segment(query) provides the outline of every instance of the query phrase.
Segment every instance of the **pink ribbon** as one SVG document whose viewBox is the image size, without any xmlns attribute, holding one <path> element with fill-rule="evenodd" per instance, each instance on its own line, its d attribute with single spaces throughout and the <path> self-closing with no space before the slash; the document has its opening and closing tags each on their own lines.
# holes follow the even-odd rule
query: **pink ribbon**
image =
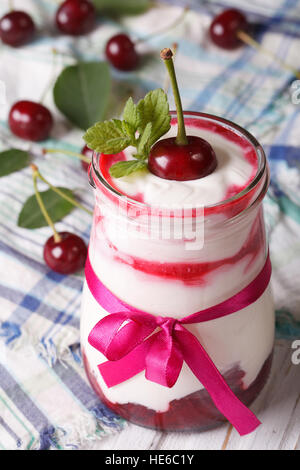
<svg viewBox="0 0 300 470">
<path fill-rule="evenodd" d="M 256 417 L 233 393 L 207 353 L 196 337 L 182 325 L 202 322 L 211 320 L 234 313 L 246 307 L 254 302 L 263 294 L 269 283 L 271 275 L 271 266 L 269 255 L 262 270 L 252 282 L 238 293 L 225 301 L 179 320 L 168 317 L 157 316 L 135 309 L 121 301 L 104 286 L 94 272 L 88 256 L 85 270 L 86 280 L 89 288 L 96 301 L 110 314 L 99 321 L 91 331 L 88 339 L 89 343 L 104 355 L 109 360 L 97 366 L 107 386 L 112 387 L 125 381 L 144 370 L 146 379 L 170 388 L 176 383 L 184 360 L 208 392 L 219 411 L 228 419 L 242 436 L 255 430 L 261 423 Z"/>
</svg>

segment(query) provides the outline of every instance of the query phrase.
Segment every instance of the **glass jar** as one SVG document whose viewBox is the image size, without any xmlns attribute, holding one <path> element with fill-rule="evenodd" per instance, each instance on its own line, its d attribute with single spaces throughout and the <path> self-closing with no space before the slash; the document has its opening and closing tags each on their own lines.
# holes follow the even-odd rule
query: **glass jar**
<svg viewBox="0 0 300 470">
<path fill-rule="evenodd" d="M 117 298 L 129 305 L 154 315 L 171 317 L 179 319 L 224 301 L 242 290 L 257 276 L 264 266 L 268 250 L 263 213 L 262 201 L 269 185 L 269 171 L 264 152 L 258 142 L 248 132 L 236 125 L 219 117 L 201 113 L 185 112 L 185 122 L 214 131 L 242 147 L 249 157 L 257 159 L 257 170 L 250 183 L 240 192 L 217 204 L 202 207 L 178 208 L 172 210 L 161 207 L 153 207 L 124 196 L 108 183 L 99 165 L 99 155 L 94 154 L 90 172 L 90 181 L 94 188 L 96 201 L 89 250 L 90 262 L 98 278 Z M 213 403 L 208 393 L 185 363 L 174 386 L 169 388 L 147 380 L 143 372 L 120 384 L 110 388 L 106 386 L 97 366 L 107 359 L 88 343 L 89 334 L 98 321 L 108 314 L 96 301 L 85 282 L 82 303 L 81 330 L 82 352 L 86 371 L 92 386 L 103 402 L 118 414 L 136 424 L 161 430 L 203 430 L 220 425 L 225 419 Z M 236 313 L 213 320 L 186 326 L 198 339 L 236 396 L 247 406 L 257 397 L 267 380 L 271 365 L 274 337 L 274 308 L 269 286 L 257 301 Z"/>
</svg>

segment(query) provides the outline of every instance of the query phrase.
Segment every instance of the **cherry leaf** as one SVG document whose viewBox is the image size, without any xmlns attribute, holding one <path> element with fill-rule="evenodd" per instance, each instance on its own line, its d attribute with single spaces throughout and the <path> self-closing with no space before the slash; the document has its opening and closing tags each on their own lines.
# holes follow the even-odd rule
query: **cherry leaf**
<svg viewBox="0 0 300 470">
<path fill-rule="evenodd" d="M 43 227 L 48 225 L 39 207 L 35 194 L 34 194 L 27 199 L 22 208 L 18 218 L 18 226 L 23 228 L 32 229 Z M 59 221 L 74 209 L 74 205 L 64 199 L 52 190 L 50 189 L 39 193 L 50 217 L 54 223 Z M 58 187 L 63 193 L 72 198 L 75 199 L 72 191 L 68 188 Z"/>
<path fill-rule="evenodd" d="M 82 129 L 86 130 L 96 122 L 104 119 L 107 111 L 110 97 L 111 87 L 111 82 L 109 66 L 104 62 L 80 62 L 75 65 L 68 66 L 63 70 L 57 79 L 53 91 L 55 104 L 58 108 L 73 124 Z"/>
<path fill-rule="evenodd" d="M 95 4 L 96 9 L 102 13 L 107 13 L 115 15 L 127 15 L 143 13 L 149 8 L 151 4 L 150 0 L 125 0 L 127 1 L 121 0 L 93 0 L 94 6 Z"/>
<path fill-rule="evenodd" d="M 13 148 L 0 153 L 0 177 L 5 176 L 20 170 L 24 168 L 28 165 L 30 161 L 30 157 L 29 153 L 18 149 Z"/>
</svg>

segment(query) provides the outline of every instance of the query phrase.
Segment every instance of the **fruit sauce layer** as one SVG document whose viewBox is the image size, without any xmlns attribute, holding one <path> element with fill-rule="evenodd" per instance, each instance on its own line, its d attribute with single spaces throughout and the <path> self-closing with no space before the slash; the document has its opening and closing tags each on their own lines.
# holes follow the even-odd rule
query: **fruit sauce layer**
<svg viewBox="0 0 300 470">
<path fill-rule="evenodd" d="M 164 431 L 195 431 L 199 430 L 203 431 L 218 426 L 226 420 L 214 405 L 207 391 L 203 389 L 188 395 L 180 399 L 175 399 L 170 402 L 168 409 L 163 413 L 136 403 L 113 403 L 108 400 L 104 394 L 91 368 L 84 351 L 83 352 L 83 359 L 86 372 L 90 382 L 94 390 L 100 398 L 102 402 L 119 415 L 135 424 Z M 258 375 L 248 388 L 244 388 L 243 379 L 245 373 L 237 366 L 232 367 L 224 376 L 227 383 L 239 399 L 248 407 L 257 397 L 267 381 L 270 372 L 272 360 L 272 352 L 264 363 Z"/>
<path fill-rule="evenodd" d="M 100 167 L 102 174 L 109 184 L 123 194 L 137 201 L 152 205 L 163 205 L 163 207 L 180 207 L 185 204 L 195 207 L 202 205 L 213 205 L 230 198 L 242 191 L 253 179 L 257 171 L 257 158 L 254 148 L 245 138 L 215 122 L 205 121 L 190 118 L 185 120 L 187 135 L 199 136 L 209 142 L 215 151 L 217 159 L 217 168 L 209 175 L 203 178 L 187 181 L 179 181 L 163 179 L 145 170 L 118 179 L 110 177 L 109 170 L 110 166 L 119 161 L 132 159 L 133 147 L 128 147 L 125 151 L 118 154 L 101 156 L 100 161 Z M 170 131 L 162 137 L 166 138 L 176 135 L 177 125 L 173 118 Z"/>
<path fill-rule="evenodd" d="M 247 263 L 244 270 L 247 271 L 255 261 L 259 255 L 263 255 L 264 239 L 265 235 L 263 229 L 263 224 L 258 216 L 249 228 L 247 237 L 241 247 L 231 256 L 226 257 L 214 260 L 206 260 L 202 262 L 197 262 L 198 260 L 189 259 L 185 262 L 181 261 L 173 262 L 166 260 L 162 263 L 161 260 L 157 261 L 151 258 L 145 259 L 142 252 L 140 257 L 136 255 L 137 250 L 129 256 L 128 250 L 122 251 L 120 244 L 118 248 L 107 238 L 107 243 L 115 261 L 127 265 L 139 272 L 158 277 L 162 280 L 176 280 L 190 286 L 204 286 L 209 279 L 212 273 L 216 272 L 220 269 L 230 269 L 230 266 L 236 265 L 239 261 L 247 259 Z"/>
<path fill-rule="evenodd" d="M 188 315 L 223 301 L 235 294 L 252 281 L 262 268 L 266 254 L 266 242 L 263 213 L 260 207 L 248 213 L 246 217 L 233 224 L 209 227 L 204 226 L 203 245 L 198 249 L 188 249 L 189 243 L 182 239 L 159 239 L 151 238 L 151 234 L 143 233 L 138 222 L 134 230 L 123 231 L 115 214 L 103 214 L 103 207 L 99 201 L 96 206 L 90 244 L 90 257 L 92 265 L 97 275 L 110 291 L 122 300 L 139 309 L 158 315 L 168 315 L 178 317 Z"/>
</svg>

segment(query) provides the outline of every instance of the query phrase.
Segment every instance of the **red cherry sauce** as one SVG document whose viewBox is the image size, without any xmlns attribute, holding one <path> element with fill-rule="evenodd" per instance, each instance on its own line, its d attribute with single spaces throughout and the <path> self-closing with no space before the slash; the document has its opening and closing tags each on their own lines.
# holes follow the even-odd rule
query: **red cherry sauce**
<svg viewBox="0 0 300 470">
<path fill-rule="evenodd" d="M 202 431 L 219 426 L 227 420 L 219 411 L 214 404 L 208 393 L 205 389 L 200 390 L 184 397 L 170 402 L 168 410 L 164 412 L 158 412 L 141 405 L 133 403 L 120 404 L 110 402 L 104 395 L 89 365 L 85 354 L 83 350 L 83 360 L 87 376 L 94 390 L 104 404 L 111 409 L 117 414 L 135 424 L 150 428 L 154 428 L 163 431 Z M 244 387 L 243 382 L 245 372 L 241 370 L 239 366 L 233 367 L 224 374 L 224 378 L 237 397 L 247 406 L 253 402 L 262 390 L 268 378 L 271 367 L 273 354 L 271 353 L 265 362 L 256 378 L 247 389 Z"/>
</svg>

